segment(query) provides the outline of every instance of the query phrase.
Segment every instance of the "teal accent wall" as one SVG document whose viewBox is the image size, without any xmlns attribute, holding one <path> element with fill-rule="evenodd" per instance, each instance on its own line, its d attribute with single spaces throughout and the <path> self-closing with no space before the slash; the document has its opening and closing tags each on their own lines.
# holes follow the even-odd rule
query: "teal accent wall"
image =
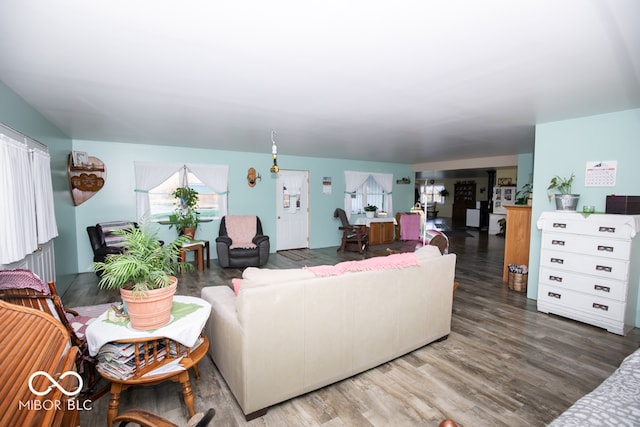
<svg viewBox="0 0 640 427">
<path fill-rule="evenodd" d="M 578 210 L 582 210 L 583 205 L 594 205 L 597 212 L 604 212 L 607 195 L 613 194 L 624 195 L 640 195 L 640 169 L 638 162 L 640 155 L 640 108 L 618 112 L 538 125 L 536 129 L 534 177 L 534 189 L 530 254 L 530 269 L 527 296 L 537 300 L 537 295 L 540 258 L 541 232 L 537 229 L 536 222 L 543 211 L 555 211 L 554 200 L 549 201 L 546 190 L 551 179 L 555 175 L 568 176 L 573 172 L 575 176 L 572 192 L 580 195 Z M 585 177 L 586 161 L 617 160 L 616 187 L 585 187 Z M 636 326 L 640 326 L 640 310 L 636 315 Z"/>
<path fill-rule="evenodd" d="M 533 179 L 534 156 L 533 153 L 527 153 L 518 155 L 517 180 L 517 190 L 521 190 L 524 185 L 528 183 L 532 183 Z"/>
<path fill-rule="evenodd" d="M 63 294 L 74 278 L 77 271 L 77 240 L 75 222 L 75 212 L 69 191 L 67 173 L 67 156 L 71 151 L 72 141 L 51 123 L 2 82 L 0 82 L 0 122 L 48 146 L 51 159 L 51 167 L 55 209 L 59 236 L 54 239 L 54 245 L 56 257 L 56 283 L 59 293 Z"/>
<path fill-rule="evenodd" d="M 76 229 L 79 272 L 91 271 L 92 254 L 85 227 L 99 222 L 126 219 L 135 220 L 136 209 L 134 161 L 185 163 L 223 164 L 229 165 L 229 214 L 254 214 L 260 216 L 264 231 L 272 239 L 271 250 L 276 251 L 276 178 L 269 171 L 272 162 L 268 134 L 264 141 L 264 153 L 253 153 L 165 146 L 73 140 L 73 149 L 83 151 L 102 160 L 106 164 L 107 174 L 105 185 L 95 196 L 76 208 Z M 284 170 L 308 170 L 310 175 L 310 248 L 338 246 L 341 237 L 338 220 L 333 218 L 335 207 L 343 207 L 345 182 L 344 170 L 390 173 L 394 174 L 393 205 L 395 211 L 408 211 L 413 205 L 414 185 L 395 184 L 396 179 L 413 175 L 411 165 L 403 164 L 346 160 L 334 158 L 318 158 L 278 155 L 278 165 Z M 216 258 L 214 239 L 218 236 L 219 221 L 199 225 L 196 237 L 209 240 L 211 244 L 211 257 Z M 249 167 L 254 167 L 263 179 L 252 188 L 248 186 L 246 177 Z M 160 225 L 153 225 L 158 227 L 162 239 L 169 241 L 176 237 L 176 230 Z M 332 178 L 332 191 L 330 195 L 322 194 L 322 179 L 325 175 Z M 286 141 L 279 142 L 279 152 L 286 153 Z"/>
</svg>

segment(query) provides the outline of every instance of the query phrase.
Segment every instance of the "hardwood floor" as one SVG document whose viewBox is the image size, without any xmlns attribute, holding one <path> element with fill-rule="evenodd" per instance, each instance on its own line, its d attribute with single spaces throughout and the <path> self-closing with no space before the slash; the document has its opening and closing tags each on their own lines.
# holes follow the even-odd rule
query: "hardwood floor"
<svg viewBox="0 0 640 427">
<path fill-rule="evenodd" d="M 447 340 L 429 345 L 364 373 L 272 407 L 265 416 L 247 423 L 222 377 L 208 356 L 200 364 L 201 380 L 192 379 L 196 411 L 203 412 L 213 406 L 217 412 L 211 426 L 436 426 L 443 418 L 452 418 L 462 426 L 544 426 L 583 395 L 589 392 L 614 371 L 623 359 L 637 348 L 640 337 L 640 329 L 634 329 L 625 337 L 612 334 L 602 329 L 536 311 L 536 302 L 519 293 L 511 291 L 502 282 L 503 238 L 470 229 L 471 237 L 451 237 L 451 252 L 457 254 L 456 278 L 460 283 L 453 307 L 452 332 Z M 154 387 L 133 388 L 122 393 L 119 411 L 137 407 L 159 413 L 179 425 L 186 425 L 187 419 L 180 384 L 168 382 Z M 119 294 L 98 289 L 95 275 L 87 273 L 79 275 L 62 299 L 67 307 L 95 304 L 117 300 Z M 231 278 L 240 277 L 241 271 L 236 269 L 221 269 L 213 259 L 210 270 L 180 276 L 179 293 L 199 296 L 203 286 L 231 285 Z M 340 261 L 361 258 L 359 253 L 337 253 L 335 247 L 310 250 L 311 260 L 293 261 L 279 254 L 271 254 L 267 268 L 293 268 L 308 265 L 332 264 Z M 109 398 L 104 396 L 92 404 L 90 410 L 81 412 L 81 426 L 104 426 Z M 386 255 L 386 246 L 370 248 L 366 256 Z"/>
</svg>

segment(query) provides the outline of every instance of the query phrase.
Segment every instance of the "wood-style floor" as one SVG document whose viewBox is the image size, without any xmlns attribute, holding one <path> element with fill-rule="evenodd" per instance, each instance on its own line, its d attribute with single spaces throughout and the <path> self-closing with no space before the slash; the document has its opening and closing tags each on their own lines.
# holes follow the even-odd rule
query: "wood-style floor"
<svg viewBox="0 0 640 427">
<path fill-rule="evenodd" d="M 462 426 L 544 426 L 583 395 L 589 392 L 614 371 L 623 359 L 638 347 L 640 330 L 635 328 L 625 338 L 588 325 L 536 311 L 536 303 L 523 294 L 512 291 L 501 281 L 504 238 L 477 231 L 468 231 L 473 237 L 451 236 L 451 251 L 457 254 L 456 278 L 460 283 L 453 307 L 452 332 L 447 340 L 435 343 L 361 374 L 272 407 L 265 416 L 247 423 L 233 396 L 209 357 L 200 362 L 201 380 L 192 379 L 196 411 L 203 412 L 213 406 L 217 412 L 211 426 L 436 426 L 443 418 L 452 418 Z M 179 384 L 168 382 L 157 386 L 136 388 L 122 392 L 119 411 L 137 407 L 159 413 L 179 425 L 186 425 L 187 417 Z M 86 273 L 79 275 L 62 299 L 67 307 L 95 304 L 118 300 L 117 293 L 97 289 L 95 275 Z M 201 273 L 189 273 L 180 277 L 179 293 L 198 296 L 203 286 L 230 285 L 232 278 L 241 276 L 241 270 L 221 269 L 213 259 L 211 269 Z M 356 253 L 338 253 L 334 247 L 311 250 L 312 259 L 295 262 L 279 254 L 271 254 L 267 268 L 287 268 L 334 263 L 363 256 Z M 81 426 L 105 426 L 108 395 L 92 403 L 90 410 L 81 412 Z M 385 255 L 384 246 L 371 248 L 366 256 Z"/>
</svg>

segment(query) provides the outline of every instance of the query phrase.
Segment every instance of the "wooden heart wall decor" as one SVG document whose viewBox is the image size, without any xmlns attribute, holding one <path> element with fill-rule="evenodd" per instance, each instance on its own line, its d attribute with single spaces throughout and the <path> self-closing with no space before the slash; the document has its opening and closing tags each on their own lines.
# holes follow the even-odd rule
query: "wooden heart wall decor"
<svg viewBox="0 0 640 427">
<path fill-rule="evenodd" d="M 104 185 L 106 178 L 106 168 L 103 162 L 96 157 L 90 156 L 84 157 L 80 163 L 77 158 L 75 163 L 74 158 L 70 153 L 68 161 L 68 172 L 70 189 L 74 205 L 77 206 L 83 203 L 95 195 Z"/>
</svg>

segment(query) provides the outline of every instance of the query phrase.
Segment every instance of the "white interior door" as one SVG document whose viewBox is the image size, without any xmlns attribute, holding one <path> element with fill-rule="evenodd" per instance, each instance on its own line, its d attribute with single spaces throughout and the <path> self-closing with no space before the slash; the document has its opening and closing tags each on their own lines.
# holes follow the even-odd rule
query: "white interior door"
<svg viewBox="0 0 640 427">
<path fill-rule="evenodd" d="M 276 200 L 277 225 L 276 250 L 283 250 L 309 247 L 309 171 L 300 171 L 280 170 L 277 177 Z"/>
</svg>

